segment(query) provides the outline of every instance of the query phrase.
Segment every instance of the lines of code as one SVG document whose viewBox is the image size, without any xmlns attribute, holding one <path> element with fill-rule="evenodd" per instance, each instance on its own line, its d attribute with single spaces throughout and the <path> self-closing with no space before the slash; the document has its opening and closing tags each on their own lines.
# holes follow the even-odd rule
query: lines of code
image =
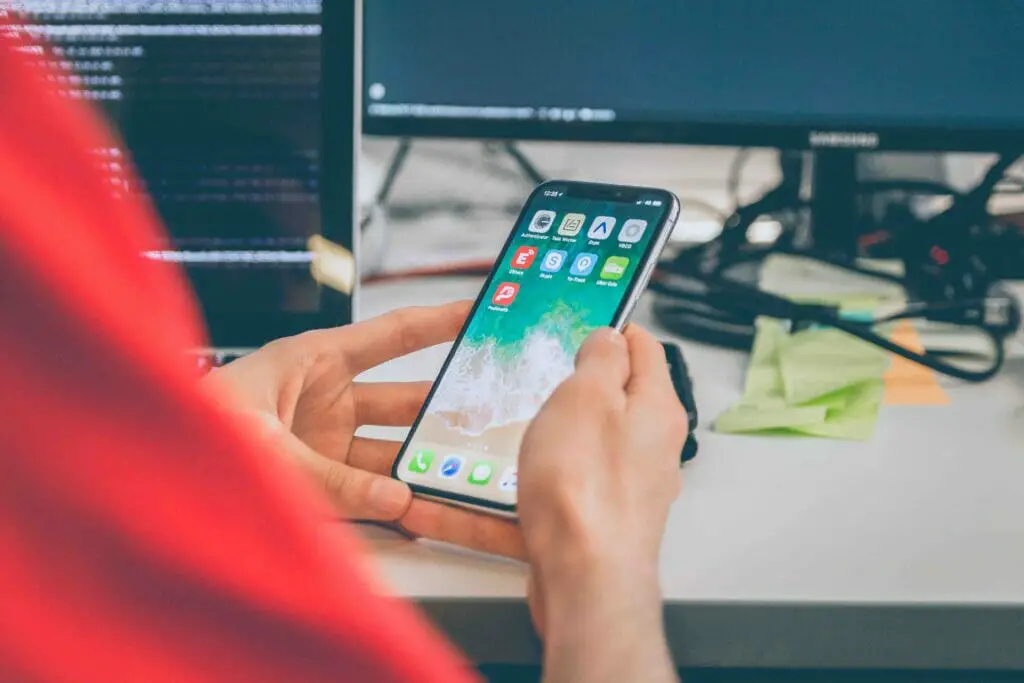
<svg viewBox="0 0 1024 683">
<path fill-rule="evenodd" d="M 168 250 L 144 254 L 151 259 L 185 265 L 208 313 L 227 309 L 311 311 L 319 306 L 318 289 L 309 274 L 308 237 L 320 233 L 320 68 L 321 2 L 312 0 L 19 0 L 11 5 L 26 20 L 17 28 L 45 47 L 28 49 L 28 57 L 55 67 L 48 78 L 60 95 L 91 102 L 103 109 L 125 148 L 96 150 L 96 159 L 116 195 L 145 192 L 152 199 L 172 237 Z"/>
</svg>

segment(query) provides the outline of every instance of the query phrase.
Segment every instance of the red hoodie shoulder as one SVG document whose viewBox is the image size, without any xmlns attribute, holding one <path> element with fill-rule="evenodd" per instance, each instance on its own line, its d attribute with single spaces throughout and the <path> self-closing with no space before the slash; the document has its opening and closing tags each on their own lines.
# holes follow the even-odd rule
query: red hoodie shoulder
<svg viewBox="0 0 1024 683">
<path fill-rule="evenodd" d="M 470 680 L 469 669 L 408 605 L 376 595 L 358 560 L 363 548 L 347 529 L 338 529 L 327 542 L 316 521 L 328 518 L 327 506 L 279 457 L 266 453 L 200 392 L 182 351 L 202 341 L 200 321 L 180 274 L 145 262 L 138 254 L 164 240 L 152 210 L 143 199 L 116 195 L 97 166 L 97 150 L 117 149 L 116 141 L 90 109 L 51 93 L 48 76 L 26 46 L 0 36 L 0 445 L 0 548 L 4 609 L 0 610 L 0 680 L 53 683 L 110 682 L 447 681 Z"/>
</svg>

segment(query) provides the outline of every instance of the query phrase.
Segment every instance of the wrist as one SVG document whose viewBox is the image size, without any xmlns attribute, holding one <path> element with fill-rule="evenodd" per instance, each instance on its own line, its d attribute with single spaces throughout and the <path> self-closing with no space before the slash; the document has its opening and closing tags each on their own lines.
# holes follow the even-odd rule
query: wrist
<svg viewBox="0 0 1024 683">
<path fill-rule="evenodd" d="M 538 576 L 545 606 L 545 634 L 556 639 L 561 631 L 578 632 L 581 618 L 595 624 L 606 622 L 661 623 L 662 599 L 657 567 L 654 563 L 618 562 L 613 558 L 596 559 L 585 567 L 567 563 L 541 569 Z"/>
<path fill-rule="evenodd" d="M 676 680 L 665 636 L 661 596 L 655 567 L 626 571 L 604 565 L 573 576 L 551 577 L 551 582 L 543 587 L 543 630 L 545 683 L 581 682 L 596 683 L 642 680 L 654 683 Z"/>
</svg>

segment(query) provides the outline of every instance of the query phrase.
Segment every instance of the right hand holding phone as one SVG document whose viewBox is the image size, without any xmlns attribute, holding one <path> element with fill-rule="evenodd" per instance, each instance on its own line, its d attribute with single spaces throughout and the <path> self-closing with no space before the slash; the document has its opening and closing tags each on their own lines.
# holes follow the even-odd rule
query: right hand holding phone
<svg viewBox="0 0 1024 683">
<path fill-rule="evenodd" d="M 527 551 L 533 565 L 531 605 L 539 630 L 554 637 L 564 621 L 577 624 L 603 610 L 642 613 L 660 622 L 661 606 L 658 582 L 658 557 L 669 510 L 682 485 L 678 456 L 687 436 L 687 419 L 671 381 L 663 348 L 651 334 L 634 324 L 623 335 L 606 328 L 591 335 L 578 355 L 576 372 L 553 394 L 527 431 L 519 458 L 519 515 Z"/>
</svg>

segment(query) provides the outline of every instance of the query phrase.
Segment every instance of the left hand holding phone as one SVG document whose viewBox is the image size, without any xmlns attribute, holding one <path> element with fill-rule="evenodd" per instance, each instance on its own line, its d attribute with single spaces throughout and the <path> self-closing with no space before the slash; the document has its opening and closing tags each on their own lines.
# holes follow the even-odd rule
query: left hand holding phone
<svg viewBox="0 0 1024 683">
<path fill-rule="evenodd" d="M 313 331 L 276 341 L 213 372 L 205 380 L 211 389 L 227 396 L 230 409 L 251 425 L 270 448 L 301 466 L 326 493 L 340 514 L 350 519 L 402 523 L 411 534 L 447 541 L 484 551 L 520 558 L 525 555 L 518 527 L 513 523 L 413 498 L 407 485 L 390 477 L 390 470 L 401 443 L 354 436 L 361 426 L 411 426 L 430 388 L 430 382 L 372 383 L 354 381 L 359 374 L 388 361 L 454 339 L 464 323 L 472 302 L 463 301 L 441 306 L 405 308 L 346 327 Z"/>
</svg>

